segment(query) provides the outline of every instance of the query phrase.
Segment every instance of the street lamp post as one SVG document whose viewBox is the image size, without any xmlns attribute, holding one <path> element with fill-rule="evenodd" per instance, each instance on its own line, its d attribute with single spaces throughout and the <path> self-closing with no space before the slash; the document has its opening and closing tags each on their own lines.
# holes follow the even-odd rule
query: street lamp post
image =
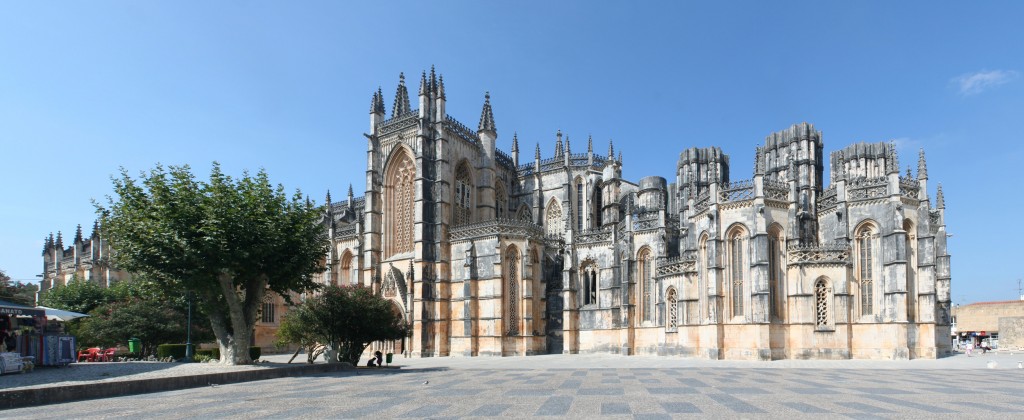
<svg viewBox="0 0 1024 420">
<path fill-rule="evenodd" d="M 187 290 L 186 292 L 187 308 L 187 331 L 186 352 L 185 356 L 187 360 L 191 361 L 193 358 L 193 349 L 191 341 L 191 325 L 192 313 L 191 296 L 191 292 Z"/>
</svg>

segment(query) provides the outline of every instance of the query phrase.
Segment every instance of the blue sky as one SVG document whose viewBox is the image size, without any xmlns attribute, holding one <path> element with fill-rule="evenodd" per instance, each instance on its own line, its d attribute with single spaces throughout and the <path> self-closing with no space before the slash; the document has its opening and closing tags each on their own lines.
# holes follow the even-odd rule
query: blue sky
<svg viewBox="0 0 1024 420">
<path fill-rule="evenodd" d="M 857 141 L 896 141 L 902 164 L 916 166 L 917 149 L 926 148 L 931 190 L 941 181 L 946 196 L 955 303 L 1015 298 L 1023 245 L 1016 239 L 1024 197 L 1014 185 L 1024 158 L 1024 55 L 1023 2 L 729 2 L 712 6 L 679 2 L 372 2 L 3 2 L 0 6 L 0 266 L 16 279 L 33 279 L 41 270 L 43 236 L 62 230 L 68 240 L 80 223 L 88 235 L 95 216 L 91 201 L 111 193 L 109 178 L 121 165 L 133 173 L 162 164 L 189 164 L 203 177 L 216 159 L 230 173 L 266 168 L 273 180 L 322 200 L 328 189 L 341 198 L 351 182 L 359 196 L 365 188 L 365 139 L 371 93 L 381 86 L 389 114 L 399 73 L 405 71 L 415 95 L 419 73 L 433 65 L 445 76 L 449 114 L 475 128 L 485 92 L 490 90 L 501 148 L 507 151 L 515 131 L 528 158 L 539 141 L 545 158 L 553 153 L 555 132 L 561 128 L 580 152 L 589 134 L 602 154 L 611 138 L 625 157 L 624 176 L 634 181 L 649 174 L 671 178 L 679 151 L 694 146 L 720 145 L 733 161 L 732 179 L 750 178 L 754 148 L 770 133 L 807 120 L 823 131 L 827 153 Z"/>
</svg>

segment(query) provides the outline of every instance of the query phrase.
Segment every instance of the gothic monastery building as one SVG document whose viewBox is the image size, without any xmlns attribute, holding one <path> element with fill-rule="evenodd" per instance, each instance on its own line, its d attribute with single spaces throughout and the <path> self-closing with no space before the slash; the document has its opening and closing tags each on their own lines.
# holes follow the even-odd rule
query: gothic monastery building
<svg viewBox="0 0 1024 420">
<path fill-rule="evenodd" d="M 859 143 L 831 152 L 826 163 L 821 132 L 805 122 L 767 136 L 753 157 L 754 179 L 730 179 L 730 157 L 716 147 L 682 149 L 672 180 L 652 175 L 635 181 L 621 178 L 623 160 L 609 143 L 606 155 L 595 153 L 589 138 L 584 152 L 575 153 L 559 131 L 552 156 L 521 155 L 516 135 L 509 154 L 495 148 L 498 132 L 488 95 L 475 131 L 446 113 L 445 82 L 432 71 L 422 74 L 414 108 L 402 77 L 388 116 L 380 89 L 372 97 L 367 148 L 365 196 L 332 203 L 328 194 L 327 220 L 332 243 L 324 282 L 369 286 L 385 296 L 414 327 L 410 338 L 383 346 L 411 356 L 529 355 L 551 353 L 603 353 L 677 355 L 716 359 L 889 359 L 934 358 L 949 354 L 950 269 L 941 185 L 930 201 L 924 151 L 919 155 L 917 174 L 901 173 L 893 144 Z M 823 171 L 829 170 L 831 185 L 823 185 Z"/>
</svg>

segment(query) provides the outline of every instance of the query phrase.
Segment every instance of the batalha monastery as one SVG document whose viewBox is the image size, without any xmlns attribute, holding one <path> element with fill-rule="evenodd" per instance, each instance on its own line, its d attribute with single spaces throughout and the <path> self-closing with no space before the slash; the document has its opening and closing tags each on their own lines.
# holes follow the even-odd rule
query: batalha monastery
<svg viewBox="0 0 1024 420">
<path fill-rule="evenodd" d="M 327 195 L 326 226 L 332 243 L 323 282 L 374 287 L 414 326 L 410 338 L 373 347 L 413 356 L 496 356 L 572 353 L 658 354 L 717 359 L 888 359 L 935 358 L 950 354 L 950 269 L 941 185 L 930 201 L 924 152 L 919 155 L 916 177 L 909 168 L 901 176 L 896 151 L 889 143 L 857 143 L 829 153 L 830 186 L 823 185 L 824 145 L 820 131 L 805 122 L 769 135 L 754 154 L 752 180 L 731 180 L 729 158 L 717 146 L 681 150 L 672 181 L 653 175 L 634 181 L 622 179 L 622 153 L 616 157 L 611 142 L 605 155 L 595 153 L 589 138 L 584 152 L 572 153 L 569 138 L 557 133 L 552 157 L 542 157 L 539 144 L 532 157 L 521 155 L 516 135 L 509 154 L 495 148 L 498 134 L 488 94 L 475 131 L 447 114 L 444 80 L 431 71 L 422 75 L 415 109 L 402 76 L 388 117 L 380 89 L 373 95 L 370 108 L 365 195 L 333 203 Z"/>
</svg>

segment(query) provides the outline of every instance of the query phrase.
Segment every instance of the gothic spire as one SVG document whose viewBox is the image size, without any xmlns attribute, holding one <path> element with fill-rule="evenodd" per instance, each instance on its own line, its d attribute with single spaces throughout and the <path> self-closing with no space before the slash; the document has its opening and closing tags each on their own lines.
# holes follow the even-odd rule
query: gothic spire
<svg viewBox="0 0 1024 420">
<path fill-rule="evenodd" d="M 609 142 L 608 153 L 607 157 L 609 161 L 614 159 L 614 152 L 613 141 L 610 138 Z"/>
<path fill-rule="evenodd" d="M 535 160 L 537 160 L 539 161 L 541 157 L 541 153 L 540 149 L 539 142 L 536 144 L 535 155 Z"/>
<path fill-rule="evenodd" d="M 593 153 L 592 136 L 590 135 L 588 135 L 588 146 L 587 150 L 588 154 L 592 154 Z"/>
<path fill-rule="evenodd" d="M 919 152 L 918 173 L 918 179 L 927 179 L 927 169 L 926 164 L 925 153 L 922 147 Z"/>
<path fill-rule="evenodd" d="M 936 199 L 936 208 L 941 209 L 945 208 L 944 201 L 944 197 L 941 183 L 939 183 L 937 188 Z"/>
<path fill-rule="evenodd" d="M 511 152 L 518 152 L 519 150 L 518 142 L 517 137 L 517 132 L 514 132 L 512 142 Z"/>
<path fill-rule="evenodd" d="M 421 75 L 421 78 L 419 91 L 419 95 L 425 95 L 427 94 L 427 90 L 429 86 L 427 84 L 426 72 L 424 70 Z"/>
<path fill-rule="evenodd" d="M 95 238 L 99 236 L 99 221 L 95 219 L 94 223 L 92 233 L 90 237 Z"/>
<path fill-rule="evenodd" d="M 372 96 L 371 103 L 371 105 L 369 113 L 372 114 L 376 113 L 377 109 L 377 106 L 378 96 L 377 92 L 374 92 Z"/>
<path fill-rule="evenodd" d="M 566 135 L 565 148 L 565 154 L 571 156 L 571 149 L 570 144 L 569 137 L 570 136 Z"/>
<path fill-rule="evenodd" d="M 55 246 L 60 249 L 64 249 L 63 248 L 62 234 L 61 231 L 58 231 L 56 239 Z"/>
<path fill-rule="evenodd" d="M 405 83 L 404 71 L 400 75 L 399 83 L 397 88 L 391 117 L 394 118 L 408 113 L 411 109 L 408 93 Z"/>
<path fill-rule="evenodd" d="M 562 154 L 562 133 L 559 128 L 556 134 L 555 156 L 556 158 L 561 156 Z"/>
<path fill-rule="evenodd" d="M 436 94 L 438 85 L 434 65 L 431 66 L 430 75 L 430 92 Z"/>
<path fill-rule="evenodd" d="M 74 243 L 78 243 L 82 242 L 82 238 L 83 239 L 81 226 L 79 223 L 76 228 L 76 231 L 73 244 Z"/>
<path fill-rule="evenodd" d="M 348 198 L 348 203 L 347 203 L 350 208 L 354 206 L 354 197 L 353 192 L 352 185 L 350 182 L 348 189 L 348 193 L 347 200 Z"/>
<path fill-rule="evenodd" d="M 445 93 L 445 89 L 443 79 L 443 75 L 439 75 L 438 90 L 438 97 L 443 100 L 446 99 Z"/>
<path fill-rule="evenodd" d="M 488 131 L 492 133 L 496 133 L 496 128 L 492 111 L 491 105 L 489 101 L 489 92 L 485 92 L 485 101 L 479 123 L 478 130 L 480 132 Z"/>
<path fill-rule="evenodd" d="M 326 195 L 325 202 L 328 208 L 331 206 L 331 195 L 329 189 L 328 189 L 326 193 Z"/>
</svg>

